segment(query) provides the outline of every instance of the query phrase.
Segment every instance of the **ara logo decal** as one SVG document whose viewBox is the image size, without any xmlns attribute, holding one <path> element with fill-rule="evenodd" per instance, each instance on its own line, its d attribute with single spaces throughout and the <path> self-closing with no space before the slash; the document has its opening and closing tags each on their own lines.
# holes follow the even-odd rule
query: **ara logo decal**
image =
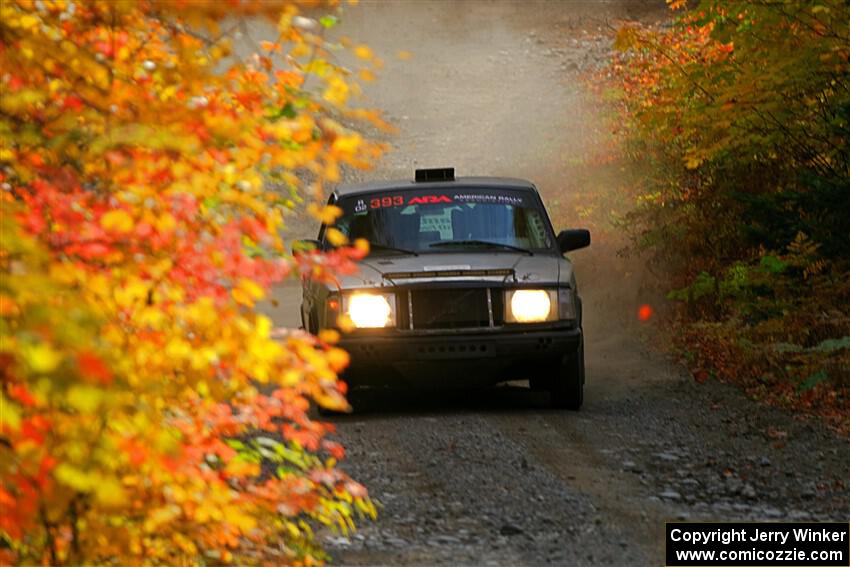
<svg viewBox="0 0 850 567">
<path fill-rule="evenodd" d="M 450 203 L 453 201 L 449 196 L 443 195 L 425 195 L 423 196 L 412 197 L 408 202 L 408 205 L 421 204 L 427 204 Z"/>
<path fill-rule="evenodd" d="M 365 202 L 363 199 L 359 199 L 355 207 L 355 213 L 359 213 L 363 212 L 367 210 L 367 207 Z"/>
</svg>

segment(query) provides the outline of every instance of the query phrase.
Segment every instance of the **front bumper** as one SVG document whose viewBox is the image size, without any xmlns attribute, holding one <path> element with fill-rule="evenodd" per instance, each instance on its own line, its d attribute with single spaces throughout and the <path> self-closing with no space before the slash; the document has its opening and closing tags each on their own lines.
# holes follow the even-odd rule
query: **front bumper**
<svg viewBox="0 0 850 567">
<path fill-rule="evenodd" d="M 460 378 L 465 383 L 496 382 L 511 378 L 509 373 L 534 368 L 557 362 L 565 355 L 575 352 L 582 342 L 582 330 L 576 327 L 549 326 L 535 329 L 506 328 L 483 331 L 443 331 L 439 333 L 407 333 L 347 335 L 340 342 L 340 346 L 349 352 L 352 364 L 344 377 L 356 383 L 372 382 L 389 373 L 418 381 L 422 377 L 435 384 L 442 376 L 456 384 Z"/>
</svg>

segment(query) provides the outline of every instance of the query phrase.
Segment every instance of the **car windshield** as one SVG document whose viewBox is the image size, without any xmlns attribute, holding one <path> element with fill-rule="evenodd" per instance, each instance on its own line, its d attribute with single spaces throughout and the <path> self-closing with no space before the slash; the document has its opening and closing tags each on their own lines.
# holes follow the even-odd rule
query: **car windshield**
<svg viewBox="0 0 850 567">
<path fill-rule="evenodd" d="M 470 189 L 405 191 L 392 191 L 341 198 L 338 204 L 344 212 L 334 225 L 352 241 L 359 238 L 365 239 L 372 243 L 372 254 L 430 253 L 463 250 L 479 250 L 513 252 L 552 251 L 553 238 L 547 218 L 539 205 L 539 201 L 530 191 L 476 188 Z"/>
</svg>

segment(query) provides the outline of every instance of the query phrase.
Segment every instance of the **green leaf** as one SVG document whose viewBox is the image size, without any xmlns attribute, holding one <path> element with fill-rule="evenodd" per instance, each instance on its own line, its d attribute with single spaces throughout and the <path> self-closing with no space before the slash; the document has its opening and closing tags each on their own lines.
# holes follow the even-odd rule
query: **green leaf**
<svg viewBox="0 0 850 567">
<path fill-rule="evenodd" d="M 850 349 L 850 336 L 846 336 L 839 339 L 828 339 L 821 342 L 816 346 L 809 349 L 810 351 L 823 352 L 823 353 L 832 352 L 844 349 Z"/>
<path fill-rule="evenodd" d="M 331 15 L 325 15 L 320 18 L 319 21 L 324 28 L 329 29 L 333 27 L 339 23 L 338 17 Z"/>
<path fill-rule="evenodd" d="M 688 301 L 695 301 L 707 296 L 715 294 L 715 285 L 716 281 L 714 277 L 704 271 L 701 272 L 690 286 L 677 290 L 673 290 L 666 295 L 670 300 Z"/>
<path fill-rule="evenodd" d="M 766 270 L 771 273 L 783 273 L 788 266 L 789 265 L 773 255 L 768 255 L 761 258 L 760 266 Z"/>
<path fill-rule="evenodd" d="M 812 389 L 820 383 L 829 378 L 828 374 L 825 370 L 821 370 L 811 375 L 803 382 L 797 387 L 797 391 L 802 393 Z"/>
<path fill-rule="evenodd" d="M 269 120 L 275 121 L 281 118 L 294 119 L 297 115 L 295 108 L 292 103 L 288 101 L 284 106 L 273 113 L 267 116 Z"/>
<path fill-rule="evenodd" d="M 264 436 L 258 436 L 253 439 L 258 445 L 276 449 L 281 443 L 280 441 Z"/>
</svg>

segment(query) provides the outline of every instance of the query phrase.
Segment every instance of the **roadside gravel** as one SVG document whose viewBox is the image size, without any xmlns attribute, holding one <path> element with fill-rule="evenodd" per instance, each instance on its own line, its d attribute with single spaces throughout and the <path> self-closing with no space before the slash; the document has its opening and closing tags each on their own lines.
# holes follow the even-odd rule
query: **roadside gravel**
<svg viewBox="0 0 850 567">
<path fill-rule="evenodd" d="M 350 538 L 332 537 L 327 541 L 341 564 L 366 564 L 641 565 L 662 564 L 664 522 L 678 520 L 846 521 L 850 516 L 850 444 L 814 422 L 795 420 L 783 411 L 754 404 L 734 388 L 715 383 L 699 385 L 681 371 L 638 349 L 627 353 L 642 360 L 638 371 L 653 373 L 646 384 L 623 384 L 606 364 L 592 364 L 587 406 L 577 414 L 546 410 L 546 395 L 512 385 L 485 392 L 419 395 L 383 393 L 359 400 L 363 412 L 336 420 L 349 454 L 345 467 L 365 484 L 382 506 L 379 519 Z"/>
</svg>

